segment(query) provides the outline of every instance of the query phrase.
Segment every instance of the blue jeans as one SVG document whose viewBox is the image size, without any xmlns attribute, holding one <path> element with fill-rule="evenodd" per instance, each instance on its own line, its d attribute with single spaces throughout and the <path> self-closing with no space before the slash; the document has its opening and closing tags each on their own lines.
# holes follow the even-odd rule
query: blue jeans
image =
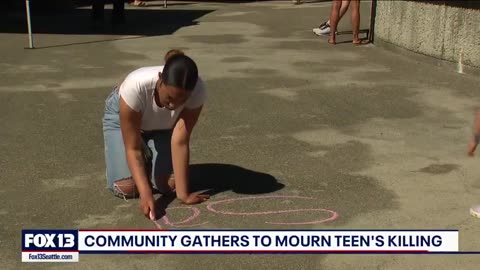
<svg viewBox="0 0 480 270">
<path fill-rule="evenodd" d="M 107 182 L 107 187 L 115 193 L 118 192 L 114 187 L 115 181 L 131 178 L 132 176 L 127 163 L 125 148 L 120 127 L 119 106 L 120 96 L 116 87 L 109 95 L 106 100 L 103 121 L 103 129 L 105 148 L 106 176 Z M 153 131 L 142 131 L 143 145 L 147 176 L 150 176 L 151 184 L 154 189 L 158 189 L 155 182 L 155 178 L 157 178 L 161 175 L 171 174 L 173 170 L 171 155 L 171 142 L 172 130 L 155 130 Z"/>
</svg>

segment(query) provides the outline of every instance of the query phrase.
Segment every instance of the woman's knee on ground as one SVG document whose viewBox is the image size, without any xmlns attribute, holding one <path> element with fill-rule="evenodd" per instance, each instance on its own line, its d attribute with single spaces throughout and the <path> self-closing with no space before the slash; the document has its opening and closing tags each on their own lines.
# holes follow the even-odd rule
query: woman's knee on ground
<svg viewBox="0 0 480 270">
<path fill-rule="evenodd" d="M 138 195 L 138 191 L 134 182 L 133 178 L 127 178 L 125 179 L 121 179 L 114 182 L 113 187 L 115 194 L 115 195 L 119 195 L 128 198 L 137 197 Z"/>
</svg>

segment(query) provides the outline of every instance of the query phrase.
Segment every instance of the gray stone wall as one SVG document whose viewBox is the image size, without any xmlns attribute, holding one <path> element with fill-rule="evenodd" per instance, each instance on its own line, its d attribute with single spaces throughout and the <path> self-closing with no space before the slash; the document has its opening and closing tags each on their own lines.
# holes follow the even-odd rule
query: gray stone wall
<svg viewBox="0 0 480 270">
<path fill-rule="evenodd" d="M 394 44 L 415 52 L 454 62 L 462 61 L 463 64 L 480 68 L 480 10 L 477 6 L 466 1 L 464 5 L 449 3 L 459 1 L 443 1 L 439 2 L 425 1 L 394 1 L 378 0 L 376 4 L 375 31 L 375 39 Z"/>
</svg>

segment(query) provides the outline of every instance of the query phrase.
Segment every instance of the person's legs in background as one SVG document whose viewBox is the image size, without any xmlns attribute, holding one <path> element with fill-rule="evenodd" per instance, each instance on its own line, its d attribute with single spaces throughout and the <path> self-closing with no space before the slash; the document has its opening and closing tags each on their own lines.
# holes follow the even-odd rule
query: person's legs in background
<svg viewBox="0 0 480 270">
<path fill-rule="evenodd" d="M 125 0 L 113 0 L 113 4 L 112 23 L 113 25 L 117 25 L 120 24 L 125 23 L 125 9 L 124 4 Z"/>
<path fill-rule="evenodd" d="M 137 7 L 144 7 L 148 6 L 148 3 L 144 1 L 138 0 L 129 0 L 129 5 Z"/>
<path fill-rule="evenodd" d="M 329 35 L 330 33 L 331 28 L 330 23 L 330 19 L 329 19 L 318 27 L 312 29 L 315 34 L 320 35 Z M 350 0 L 342 0 L 339 16 L 339 21 L 340 21 L 348 9 L 350 4 Z M 336 0 L 332 1 L 335 2 L 336 2 Z"/>
<path fill-rule="evenodd" d="M 362 44 L 362 40 L 359 39 L 360 16 L 360 0 L 352 0 L 351 15 L 351 19 L 353 35 L 353 44 Z"/>
<path fill-rule="evenodd" d="M 93 0 L 92 5 L 92 12 L 93 28 L 101 30 L 103 27 L 105 15 L 105 8 L 106 0 Z M 113 26 L 121 24 L 125 22 L 125 11 L 124 4 L 125 0 L 112 0 L 113 8 L 111 20 Z"/>
<path fill-rule="evenodd" d="M 95 24 L 96 23 L 103 23 L 104 17 L 104 10 L 105 0 L 93 0 L 92 7 L 92 18 Z"/>
<path fill-rule="evenodd" d="M 332 6 L 330 17 L 330 23 L 331 21 L 330 30 L 330 37 L 328 41 L 331 44 L 336 44 L 336 34 L 338 23 L 340 19 L 340 14 L 341 2 L 339 1 L 333 1 Z"/>
</svg>

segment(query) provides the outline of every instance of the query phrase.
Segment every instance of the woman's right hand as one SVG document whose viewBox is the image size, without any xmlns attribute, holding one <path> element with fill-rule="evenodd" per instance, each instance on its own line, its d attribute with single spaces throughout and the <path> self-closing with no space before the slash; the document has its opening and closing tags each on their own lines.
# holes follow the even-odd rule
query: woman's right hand
<svg viewBox="0 0 480 270">
<path fill-rule="evenodd" d="M 140 194 L 140 211 L 144 214 L 146 218 L 153 220 L 153 221 L 156 220 L 155 211 L 155 200 L 152 193 L 150 192 L 151 193 L 144 194 Z"/>
<path fill-rule="evenodd" d="M 471 156 L 473 156 L 478 144 L 480 143 L 480 109 L 477 109 L 475 113 L 475 118 L 473 128 L 473 137 L 469 145 L 469 149 L 468 154 Z"/>
<path fill-rule="evenodd" d="M 468 155 L 470 156 L 474 156 L 474 153 L 476 149 L 477 145 L 474 139 L 473 138 L 472 142 L 470 142 L 468 151 Z"/>
</svg>

